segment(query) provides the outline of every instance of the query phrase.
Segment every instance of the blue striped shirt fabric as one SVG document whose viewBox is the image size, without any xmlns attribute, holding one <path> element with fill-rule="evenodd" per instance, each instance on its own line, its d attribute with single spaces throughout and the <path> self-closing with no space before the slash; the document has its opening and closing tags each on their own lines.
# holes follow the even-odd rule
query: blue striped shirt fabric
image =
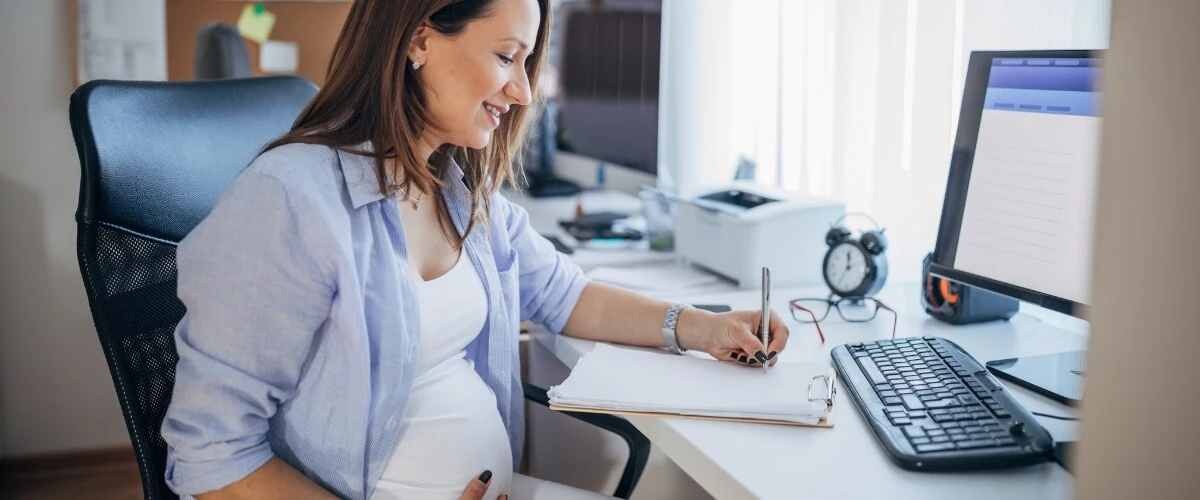
<svg viewBox="0 0 1200 500">
<path fill-rule="evenodd" d="M 369 497 L 399 436 L 418 357 L 419 324 L 416 279 L 406 259 L 405 236 L 396 199 L 380 194 L 372 158 L 323 146 L 291 144 L 261 154 L 239 175 L 205 219 L 178 245 L 178 295 L 188 310 L 174 332 L 179 357 L 171 403 L 161 429 L 168 446 L 166 481 L 171 489 L 185 498 L 237 482 L 276 455 L 340 498 L 363 499 Z M 524 431 L 518 348 L 519 322 L 527 320 L 560 333 L 588 281 L 581 270 L 530 227 L 525 210 L 495 193 L 486 224 L 478 224 L 464 240 L 464 250 L 484 284 L 488 299 L 487 323 L 465 352 L 479 375 L 496 396 L 498 411 L 508 430 L 515 464 L 519 464 Z M 456 228 L 462 236 L 470 217 L 470 195 L 461 168 L 453 164 L 441 173 L 441 194 Z"/>
</svg>

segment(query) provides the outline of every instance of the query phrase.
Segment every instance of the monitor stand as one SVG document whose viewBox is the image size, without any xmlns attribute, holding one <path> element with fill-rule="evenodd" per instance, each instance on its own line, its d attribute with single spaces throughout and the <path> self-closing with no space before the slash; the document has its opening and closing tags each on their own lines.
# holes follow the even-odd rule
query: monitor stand
<svg viewBox="0 0 1200 500">
<path fill-rule="evenodd" d="M 557 197 L 570 196 L 578 193 L 582 190 L 579 185 L 573 182 L 558 177 L 548 173 L 532 173 L 528 175 L 528 186 L 527 191 L 533 198 Z"/>
<path fill-rule="evenodd" d="M 1083 397 L 1085 350 L 1003 359 L 986 362 L 987 369 L 998 377 L 1065 404 L 1076 407 Z"/>
</svg>

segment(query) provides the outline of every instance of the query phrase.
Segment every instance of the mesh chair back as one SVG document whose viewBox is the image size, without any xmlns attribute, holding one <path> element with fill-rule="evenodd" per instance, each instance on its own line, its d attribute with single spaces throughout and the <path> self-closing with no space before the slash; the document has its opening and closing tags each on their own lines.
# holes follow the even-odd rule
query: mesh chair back
<svg viewBox="0 0 1200 500">
<path fill-rule="evenodd" d="M 82 171 L 76 220 L 78 260 L 100 344 L 107 361 L 139 465 L 145 499 L 177 498 L 164 484 L 166 446 L 159 431 L 172 394 L 177 356 L 173 334 L 186 309 L 176 296 L 176 244 L 207 215 L 222 192 L 265 144 L 286 132 L 317 89 L 310 83 L 294 76 L 197 82 L 134 82 L 92 81 L 78 88 L 70 100 L 70 121 Z"/>
</svg>

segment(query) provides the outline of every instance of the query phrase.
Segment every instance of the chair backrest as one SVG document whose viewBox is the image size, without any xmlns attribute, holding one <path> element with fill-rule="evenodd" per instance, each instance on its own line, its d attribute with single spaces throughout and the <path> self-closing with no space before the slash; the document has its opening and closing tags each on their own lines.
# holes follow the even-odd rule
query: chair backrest
<svg viewBox="0 0 1200 500">
<path fill-rule="evenodd" d="M 133 82 L 93 81 L 82 86 L 71 95 L 69 117 L 82 171 L 76 220 L 78 259 L 92 315 L 138 461 L 146 499 L 177 498 L 165 485 L 166 446 L 159 431 L 172 394 L 177 356 L 173 333 L 185 310 L 176 293 L 176 246 L 211 210 L 219 196 L 267 143 L 286 132 L 317 89 L 313 84 L 295 77 L 262 78 L 195 82 Z"/>
<path fill-rule="evenodd" d="M 197 31 L 193 67 L 195 79 L 202 80 L 247 78 L 252 76 L 252 68 L 246 42 L 236 27 L 220 22 L 211 22 L 204 25 Z"/>
</svg>

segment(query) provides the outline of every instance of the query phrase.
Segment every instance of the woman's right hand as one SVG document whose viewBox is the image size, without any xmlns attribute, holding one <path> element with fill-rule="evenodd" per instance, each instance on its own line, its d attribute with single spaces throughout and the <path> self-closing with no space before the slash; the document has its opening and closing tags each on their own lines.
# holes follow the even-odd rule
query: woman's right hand
<svg viewBox="0 0 1200 500">
<path fill-rule="evenodd" d="M 481 475 L 476 478 L 471 480 L 462 493 L 460 500 L 481 500 L 487 491 L 492 474 L 491 470 L 485 470 Z M 500 495 L 498 500 L 507 500 L 507 495 Z"/>
</svg>

